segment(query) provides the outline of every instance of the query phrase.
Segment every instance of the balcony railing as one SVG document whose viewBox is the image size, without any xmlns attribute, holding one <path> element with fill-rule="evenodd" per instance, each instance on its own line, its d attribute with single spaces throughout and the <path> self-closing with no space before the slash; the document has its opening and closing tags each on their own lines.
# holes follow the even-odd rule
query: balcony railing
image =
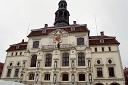
<svg viewBox="0 0 128 85">
<path fill-rule="evenodd" d="M 57 46 L 55 45 L 43 45 L 42 48 L 42 50 L 52 50 L 57 48 Z M 60 44 L 60 48 L 58 49 L 68 49 L 72 47 L 71 44 Z"/>
</svg>

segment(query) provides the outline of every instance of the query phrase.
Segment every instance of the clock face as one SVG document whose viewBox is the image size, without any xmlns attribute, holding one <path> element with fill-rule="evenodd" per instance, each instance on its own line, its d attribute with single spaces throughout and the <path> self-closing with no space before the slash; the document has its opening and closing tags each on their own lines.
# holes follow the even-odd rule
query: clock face
<svg viewBox="0 0 128 85">
<path fill-rule="evenodd" d="M 62 42 L 62 36 L 59 34 L 58 34 L 54 36 L 54 42 Z"/>
</svg>

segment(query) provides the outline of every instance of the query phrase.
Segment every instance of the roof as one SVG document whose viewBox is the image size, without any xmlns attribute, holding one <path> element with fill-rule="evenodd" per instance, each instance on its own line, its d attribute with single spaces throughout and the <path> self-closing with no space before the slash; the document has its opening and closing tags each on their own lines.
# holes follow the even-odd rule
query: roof
<svg viewBox="0 0 128 85">
<path fill-rule="evenodd" d="M 78 24 L 74 25 L 70 25 L 65 27 L 60 27 L 54 28 L 56 27 L 50 27 L 42 28 L 34 30 L 31 30 L 31 32 L 28 36 L 28 37 L 35 36 L 47 35 L 53 31 L 57 29 L 61 29 L 69 33 L 80 32 L 89 32 L 89 31 L 86 24 L 80 25 L 76 25 Z M 71 27 L 75 27 L 75 30 L 71 30 Z M 44 30 L 47 32 L 42 32 Z"/>
<path fill-rule="evenodd" d="M 120 44 L 115 38 L 117 37 L 108 36 L 102 35 L 104 36 L 89 36 L 89 45 L 100 45 L 113 44 Z M 103 42 L 100 41 L 103 40 Z"/>
<path fill-rule="evenodd" d="M 22 42 L 16 44 L 10 45 L 10 47 L 5 51 L 9 51 L 20 50 L 25 50 L 27 47 L 27 42 L 23 42 L 25 41 L 23 39 Z"/>
</svg>

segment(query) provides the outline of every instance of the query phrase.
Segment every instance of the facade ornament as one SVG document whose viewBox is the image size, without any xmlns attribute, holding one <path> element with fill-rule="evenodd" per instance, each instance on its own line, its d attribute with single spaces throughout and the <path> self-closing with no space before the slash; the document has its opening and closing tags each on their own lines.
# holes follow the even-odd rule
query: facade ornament
<svg viewBox="0 0 128 85">
<path fill-rule="evenodd" d="M 91 67 L 91 60 L 88 60 L 88 67 Z"/>
<path fill-rule="evenodd" d="M 75 80 L 75 76 L 76 75 L 72 74 L 71 79 L 72 84 L 74 84 Z"/>
<path fill-rule="evenodd" d="M 56 71 L 57 65 L 57 61 L 55 61 L 54 64 L 54 68 Z"/>
<path fill-rule="evenodd" d="M 40 65 L 40 61 L 37 62 L 37 66 L 39 69 Z"/>
<path fill-rule="evenodd" d="M 89 80 L 90 85 L 92 82 L 92 74 L 90 72 L 88 76 L 89 78 L 88 77 Z"/>
<path fill-rule="evenodd" d="M 57 75 L 55 74 L 54 73 L 53 80 L 54 84 L 56 84 L 57 79 Z"/>
<path fill-rule="evenodd" d="M 20 82 L 22 82 L 23 78 L 24 75 L 22 73 L 20 77 Z"/>
<path fill-rule="evenodd" d="M 35 82 L 37 83 L 39 76 L 40 75 L 36 74 Z"/>
<path fill-rule="evenodd" d="M 71 65 L 72 68 L 74 68 L 74 60 L 72 60 Z"/>
</svg>

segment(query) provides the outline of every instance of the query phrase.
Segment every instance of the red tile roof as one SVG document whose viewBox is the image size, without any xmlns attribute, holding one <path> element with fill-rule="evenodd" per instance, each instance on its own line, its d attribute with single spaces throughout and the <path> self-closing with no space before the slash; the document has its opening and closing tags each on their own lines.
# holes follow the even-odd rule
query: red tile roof
<svg viewBox="0 0 128 85">
<path fill-rule="evenodd" d="M 89 36 L 89 44 L 92 45 L 100 45 L 113 44 L 120 44 L 115 38 L 117 37 L 107 36 Z M 104 41 L 105 42 L 100 42 L 100 39 L 103 39 Z"/>
<path fill-rule="evenodd" d="M 10 45 L 10 47 L 5 51 L 9 51 L 20 50 L 25 50 L 27 47 L 27 42 L 23 42 L 25 41 L 23 39 L 22 42 L 16 44 Z M 18 45 L 18 49 L 17 47 Z"/>
<path fill-rule="evenodd" d="M 61 29 L 69 33 L 78 32 L 89 32 L 89 31 L 86 25 L 71 25 L 69 26 L 68 26 L 65 28 L 62 27 L 58 29 Z M 43 28 L 35 30 L 32 30 L 30 34 L 29 33 L 28 37 L 32 36 L 36 36 L 47 35 L 53 31 L 57 29 L 53 27 L 49 27 L 47 28 Z M 71 27 L 74 26 L 75 26 L 75 30 L 71 30 Z M 44 33 L 43 34 L 42 29 L 46 29 L 46 32 Z M 52 28 L 52 29 L 51 30 L 51 28 Z"/>
</svg>

